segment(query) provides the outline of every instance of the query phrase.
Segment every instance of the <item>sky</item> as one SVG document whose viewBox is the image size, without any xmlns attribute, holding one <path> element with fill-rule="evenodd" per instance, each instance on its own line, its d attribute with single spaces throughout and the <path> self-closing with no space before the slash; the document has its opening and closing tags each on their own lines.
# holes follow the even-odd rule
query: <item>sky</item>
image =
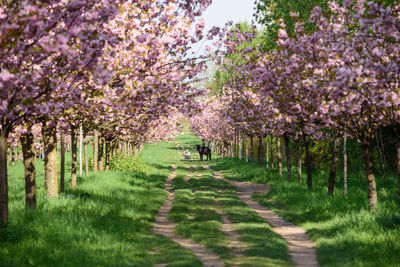
<svg viewBox="0 0 400 267">
<path fill-rule="evenodd" d="M 226 22 L 231 21 L 235 23 L 246 21 L 250 23 L 253 19 L 254 7 L 254 0 L 212 0 L 212 4 L 208 8 L 203 14 L 202 17 L 205 22 L 205 33 L 214 26 L 224 26 Z M 197 46 L 194 50 L 198 50 L 198 53 L 205 53 L 205 47 L 208 43 L 204 40 L 200 45 L 200 50 Z"/>
<path fill-rule="evenodd" d="M 202 17 L 204 18 L 205 22 L 205 28 L 207 30 L 213 26 L 223 26 L 227 21 L 231 20 L 235 23 L 244 21 L 251 22 L 253 17 L 254 9 L 254 0 L 213 0 L 212 3 L 204 13 Z"/>
</svg>

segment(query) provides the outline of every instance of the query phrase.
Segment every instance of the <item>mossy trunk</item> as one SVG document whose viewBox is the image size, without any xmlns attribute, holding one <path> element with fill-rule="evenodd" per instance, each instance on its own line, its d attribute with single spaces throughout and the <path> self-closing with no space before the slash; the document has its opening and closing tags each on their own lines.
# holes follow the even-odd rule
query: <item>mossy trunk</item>
<svg viewBox="0 0 400 267">
<path fill-rule="evenodd" d="M 0 223 L 8 224 L 8 190 L 7 169 L 7 146 L 8 132 L 2 129 L 4 129 L 5 128 L 1 129 L 0 130 Z"/>
<path fill-rule="evenodd" d="M 73 126 L 71 126 L 71 151 L 72 149 L 71 158 L 71 189 L 74 190 L 76 189 L 77 183 L 77 127 Z"/>
<path fill-rule="evenodd" d="M 278 167 L 278 171 L 281 177 L 282 177 L 283 173 L 282 159 L 281 142 L 281 137 L 279 136 L 275 139 L 277 139 L 276 144 L 277 142 L 277 153 Z"/>
<path fill-rule="evenodd" d="M 29 131 L 20 137 L 21 145 L 22 143 L 23 161 L 24 166 L 25 184 L 25 190 L 26 208 L 31 209 L 36 209 L 37 204 L 36 195 L 36 182 L 35 161 L 34 142 L 34 138 L 33 133 Z"/>
<path fill-rule="evenodd" d="M 285 149 L 286 158 L 287 172 L 287 179 L 290 180 L 291 180 L 291 166 L 290 157 L 289 144 L 289 140 L 288 136 L 285 135 L 284 137 Z"/>
<path fill-rule="evenodd" d="M 339 154 L 338 152 L 340 144 L 340 138 L 336 135 L 334 138 L 334 144 L 332 154 L 331 166 L 330 171 L 328 186 L 328 194 L 333 196 L 334 190 L 336 179 L 336 175 L 337 163 L 339 158 Z"/>
<path fill-rule="evenodd" d="M 364 140 L 361 145 L 362 149 L 365 167 L 367 182 L 368 180 L 368 194 L 370 211 L 372 212 L 376 211 L 378 202 L 377 195 L 376 185 L 376 181 L 375 176 L 373 170 L 372 156 L 371 149 L 371 142 L 366 140 Z"/>
<path fill-rule="evenodd" d="M 45 125 L 47 124 L 43 122 L 42 133 L 44 145 L 45 161 L 45 187 L 47 194 L 51 197 L 58 197 L 58 173 L 57 169 L 58 165 L 57 152 L 57 144 L 56 127 L 55 125 L 51 126 Z"/>
</svg>

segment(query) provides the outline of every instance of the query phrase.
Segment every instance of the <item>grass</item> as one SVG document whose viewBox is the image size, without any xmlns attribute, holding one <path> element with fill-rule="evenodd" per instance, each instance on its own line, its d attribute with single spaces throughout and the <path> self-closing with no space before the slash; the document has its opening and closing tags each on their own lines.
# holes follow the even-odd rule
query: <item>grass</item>
<svg viewBox="0 0 400 267">
<path fill-rule="evenodd" d="M 215 179 L 210 171 L 202 167 L 202 162 L 195 160 L 193 161 L 199 168 L 196 174 L 186 182 L 185 178 L 194 168 L 187 170 L 184 166 L 186 162 L 181 160 L 177 164 L 177 176 L 173 181 L 173 188 L 175 191 L 175 198 L 172 209 L 168 217 L 170 219 L 177 223 L 176 232 L 183 237 L 191 239 L 206 246 L 220 256 L 228 266 L 291 266 L 286 242 L 279 236 L 273 232 L 271 228 L 265 221 L 238 199 L 236 195 L 236 189 L 228 183 Z M 236 257 L 233 249 L 228 246 L 229 242 L 228 236 L 220 230 L 221 226 L 221 217 L 217 210 L 219 209 L 224 212 L 234 224 L 237 231 L 240 235 L 240 240 L 246 243 L 248 247 L 243 253 L 246 257 Z M 184 136 L 177 139 L 180 144 L 183 140 L 192 146 L 197 140 L 191 137 Z M 201 176 L 195 175 L 201 173 Z"/>
<path fill-rule="evenodd" d="M 177 175 L 173 182 L 176 197 L 169 218 L 177 223 L 176 233 L 203 244 L 220 256 L 227 265 L 260 266 L 291 266 L 286 244 L 257 214 L 242 203 L 236 195 L 235 188 L 224 182 L 214 179 L 211 172 L 201 167 L 194 145 L 200 143 L 199 139 L 186 134 L 178 137 L 176 142 L 147 145 L 142 153 L 142 157 L 148 166 L 148 172 L 132 171 L 109 171 L 78 178 L 78 189 L 74 193 L 69 188 L 70 178 L 68 168 L 66 175 L 66 194 L 54 199 L 47 198 L 44 188 L 43 161 L 37 160 L 38 209 L 34 211 L 26 211 L 25 205 L 23 167 L 21 163 L 9 167 L 9 196 L 10 224 L 0 229 L 0 266 L 151 266 L 164 263 L 168 266 L 202 266 L 200 261 L 190 250 L 185 249 L 168 239 L 152 233 L 151 229 L 154 218 L 167 196 L 163 185 L 175 163 Z M 400 266 L 400 212 L 396 192 L 396 178 L 393 174 L 377 178 L 379 205 L 378 213 L 372 214 L 368 212 L 367 185 L 363 173 L 349 173 L 349 195 L 343 196 L 341 189 L 343 185 L 340 178 L 334 196 L 328 196 L 326 186 L 328 172 L 323 170 L 314 170 L 314 189 L 310 191 L 303 185 L 287 181 L 276 173 L 238 160 L 213 158 L 208 164 L 214 169 L 221 170 L 226 178 L 272 184 L 271 190 L 266 195 L 254 194 L 254 198 L 262 204 L 274 210 L 286 219 L 302 226 L 316 243 L 318 259 L 322 266 Z M 221 229 L 221 210 L 226 214 L 240 235 L 240 240 L 249 246 L 242 253 L 247 257 L 235 257 L 233 249 L 228 246 L 229 238 Z M 195 175 L 186 183 L 185 178 L 191 172 L 184 167 L 191 162 L 183 160 L 183 149 L 190 149 L 193 161 L 201 168 L 197 171 L 202 177 Z M 71 157 L 67 154 L 67 167 Z M 65 196 L 72 193 L 74 198 Z"/>
<path fill-rule="evenodd" d="M 38 207 L 36 211 L 29 211 L 25 210 L 23 168 L 21 163 L 9 167 L 9 195 L 10 223 L 7 227 L 0 229 L 0 266 L 150 266 L 160 263 L 165 263 L 169 266 L 200 266 L 201 263 L 190 250 L 184 249 L 167 238 L 153 234 L 151 230 L 154 217 L 167 196 L 163 183 L 169 174 L 170 162 L 177 160 L 178 154 L 170 158 L 171 153 L 168 149 L 173 144 L 160 144 L 156 146 L 146 146 L 143 156 L 149 161 L 150 170 L 148 174 L 137 172 L 117 172 L 113 171 L 100 173 L 79 179 L 78 189 L 72 193 L 68 188 L 66 194 L 74 194 L 75 198 L 70 198 L 63 195 L 55 199 L 48 199 L 44 190 L 43 161 L 37 161 Z M 69 185 L 69 174 L 65 184 Z"/>
<path fill-rule="evenodd" d="M 400 266 L 400 213 L 397 196 L 395 192 L 396 186 L 396 177 L 389 175 L 378 178 L 377 182 L 379 205 L 378 213 L 371 214 L 368 210 L 367 185 L 363 173 L 349 173 L 349 192 L 347 196 L 343 196 L 342 189 L 341 173 L 338 173 L 339 180 L 334 196 L 328 196 L 326 187 L 328 172 L 323 170 L 315 170 L 313 174 L 313 190 L 308 190 L 305 184 L 300 185 L 295 181 L 287 182 L 285 172 L 282 179 L 276 172 L 241 161 L 233 159 L 217 159 L 210 167 L 223 171 L 226 178 L 237 180 L 272 184 L 271 190 L 266 195 L 256 194 L 252 197 L 263 205 L 272 209 L 287 220 L 302 226 L 317 244 L 317 257 L 321 266 Z"/>
</svg>

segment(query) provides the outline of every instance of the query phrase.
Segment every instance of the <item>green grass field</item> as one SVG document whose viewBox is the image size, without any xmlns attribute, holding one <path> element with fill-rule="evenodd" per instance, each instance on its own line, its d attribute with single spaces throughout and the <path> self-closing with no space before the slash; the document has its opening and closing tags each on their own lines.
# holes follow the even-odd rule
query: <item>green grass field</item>
<svg viewBox="0 0 400 267">
<path fill-rule="evenodd" d="M 225 177 L 233 180 L 248 181 L 272 184 L 271 190 L 266 195 L 254 194 L 253 198 L 263 205 L 270 208 L 287 220 L 302 226 L 317 244 L 317 255 L 319 263 L 323 266 L 400 266 L 400 209 L 398 205 L 398 197 L 396 193 L 396 176 L 378 177 L 377 181 L 379 204 L 379 211 L 375 214 L 371 214 L 368 209 L 367 186 L 366 178 L 362 172 L 349 174 L 349 191 L 347 196 L 343 195 L 343 182 L 340 178 L 342 173 L 338 173 L 338 181 L 334 196 L 328 196 L 326 186 L 329 172 L 322 170 L 315 170 L 313 178 L 313 190 L 309 191 L 306 184 L 299 185 L 296 181 L 288 182 L 284 173 L 282 179 L 276 171 L 268 170 L 264 167 L 260 167 L 234 159 L 217 159 L 210 167 L 223 171 Z"/>
<path fill-rule="evenodd" d="M 69 174 L 66 178 L 66 194 L 54 199 L 48 199 L 44 191 L 43 162 L 37 160 L 38 207 L 36 211 L 26 211 L 25 206 L 23 167 L 21 163 L 9 167 L 9 196 L 10 224 L 0 229 L 0 266 L 152 266 L 158 264 L 169 266 L 202 266 L 200 261 L 190 250 L 185 249 L 168 239 L 152 233 L 151 229 L 154 218 L 167 196 L 163 185 L 171 171 L 171 164 L 176 164 L 176 177 L 173 182 L 176 197 L 169 218 L 177 223 L 176 232 L 184 237 L 197 241 L 216 253 L 229 265 L 256 266 L 292 266 L 287 251 L 287 245 L 257 214 L 242 203 L 235 194 L 235 188 L 224 182 L 213 178 L 211 172 L 203 168 L 193 147 L 200 140 L 189 135 L 179 135 L 176 142 L 145 146 L 141 156 L 147 164 L 146 172 L 110 171 L 79 178 L 77 191 L 69 191 Z M 210 163 L 211 168 L 221 170 L 226 178 L 230 179 L 268 183 L 272 185 L 271 191 L 265 195 L 253 195 L 260 203 L 273 209 L 286 219 L 302 226 L 317 243 L 318 260 L 322 266 L 400 266 L 400 213 L 395 192 L 395 177 L 378 177 L 379 211 L 375 214 L 369 214 L 365 180 L 362 174 L 351 173 L 349 179 L 349 196 L 343 196 L 340 188 L 332 198 L 327 195 L 326 184 L 327 172 L 316 170 L 314 174 L 314 188 L 310 193 L 305 186 L 287 181 L 276 173 L 238 160 L 214 158 Z M 221 230 L 221 217 L 217 210 L 226 214 L 240 235 L 240 240 L 248 245 L 241 258 L 235 256 L 231 248 L 227 247 L 228 237 Z M 195 175 L 187 182 L 183 181 L 190 171 L 183 166 L 188 162 L 183 160 L 182 150 L 177 151 L 176 146 L 191 150 L 193 162 L 200 166 L 201 177 Z M 74 198 L 64 196 L 72 193 Z M 342 187 L 340 180 L 337 188 Z"/>
</svg>

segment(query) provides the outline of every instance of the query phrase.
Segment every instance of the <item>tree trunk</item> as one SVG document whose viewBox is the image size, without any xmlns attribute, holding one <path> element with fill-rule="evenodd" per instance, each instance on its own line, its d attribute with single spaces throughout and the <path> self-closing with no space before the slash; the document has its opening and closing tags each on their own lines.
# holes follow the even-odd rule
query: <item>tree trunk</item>
<svg viewBox="0 0 400 267">
<path fill-rule="evenodd" d="M 36 209 L 37 204 L 36 197 L 36 181 L 35 164 L 34 141 L 34 137 L 32 133 L 28 129 L 28 132 L 20 137 L 21 145 L 22 145 L 23 157 L 25 180 L 26 205 L 26 208 L 31 209 Z"/>
<path fill-rule="evenodd" d="M 87 147 L 88 141 L 87 143 L 87 138 L 85 138 L 84 146 L 84 150 L 85 164 L 85 175 L 86 177 L 89 176 L 89 165 L 88 152 Z"/>
<path fill-rule="evenodd" d="M 337 134 L 334 138 L 334 143 L 332 155 L 332 159 L 330 173 L 328 187 L 328 193 L 329 195 L 333 195 L 335 185 L 336 175 L 336 170 L 339 154 L 338 152 L 340 144 L 340 139 Z"/>
<path fill-rule="evenodd" d="M 98 154 L 98 168 L 99 172 L 102 172 L 104 169 L 104 141 L 100 134 L 99 137 L 99 142 L 98 140 L 99 145 Z"/>
<path fill-rule="evenodd" d="M 98 150 L 99 146 L 98 139 L 98 133 L 97 129 L 94 129 L 93 132 L 93 172 L 96 173 L 97 173 L 98 169 Z"/>
<path fill-rule="evenodd" d="M 239 160 L 242 160 L 243 156 L 242 154 L 243 150 L 242 142 L 241 137 L 241 132 L 242 131 L 238 130 L 238 143 L 239 153 L 238 151 L 239 156 Z"/>
<path fill-rule="evenodd" d="M 298 163 L 298 183 L 301 184 L 302 165 L 302 144 L 300 140 L 298 140 L 298 159 L 297 157 Z"/>
<path fill-rule="evenodd" d="M 266 167 L 268 168 L 270 167 L 269 156 L 269 139 L 267 134 L 266 139 Z"/>
<path fill-rule="evenodd" d="M 344 173 L 344 192 L 343 190 L 344 195 L 347 195 L 347 189 L 348 191 L 347 182 L 347 134 L 345 131 L 344 136 L 343 154 Z"/>
<path fill-rule="evenodd" d="M 82 125 L 80 125 L 79 132 L 79 173 L 81 178 L 83 175 L 83 160 L 82 156 L 83 148 L 83 132 Z"/>
<path fill-rule="evenodd" d="M 61 158 L 60 175 L 60 192 L 63 193 L 64 193 L 65 189 L 65 134 L 63 133 L 61 133 Z"/>
<path fill-rule="evenodd" d="M 279 136 L 277 136 L 277 142 L 276 140 L 277 146 L 277 154 L 278 166 L 278 170 L 281 177 L 282 177 L 283 173 L 282 160 L 281 143 L 281 137 Z"/>
<path fill-rule="evenodd" d="M 270 138 L 270 156 L 271 166 L 270 164 L 272 171 L 274 168 L 274 162 L 273 147 L 273 136 L 271 133 Z"/>
<path fill-rule="evenodd" d="M 105 161 L 105 169 L 107 172 L 110 168 L 110 164 L 111 150 L 111 142 L 110 140 L 106 140 L 105 145 L 106 154 Z"/>
<path fill-rule="evenodd" d="M 258 154 L 258 164 L 259 166 L 263 166 L 263 137 L 261 136 L 259 136 Z"/>
<path fill-rule="evenodd" d="M 44 145 L 45 159 L 45 185 L 46 191 L 50 197 L 58 197 L 58 174 L 57 169 L 58 165 L 57 154 L 57 145 L 56 126 L 49 126 L 44 123 L 43 122 L 42 133 Z"/>
<path fill-rule="evenodd" d="M 384 166 L 385 164 L 385 169 L 388 169 L 388 165 L 387 163 L 385 149 L 383 141 L 382 133 L 382 129 L 380 129 L 379 133 L 381 146 L 383 158 Z"/>
<path fill-rule="evenodd" d="M 383 171 L 387 170 L 386 169 L 385 162 L 383 157 L 383 153 L 381 147 L 381 145 L 379 139 L 379 131 L 377 131 L 376 138 L 375 137 L 376 141 L 378 150 L 380 159 L 381 161 L 381 163 Z"/>
<path fill-rule="evenodd" d="M 129 141 L 128 143 L 128 156 L 131 157 L 132 155 L 131 143 Z M 112 150 L 112 144 L 110 145 L 111 147 L 111 152 Z M 111 154 L 112 156 L 112 151 Z"/>
<path fill-rule="evenodd" d="M 76 189 L 77 183 L 77 127 L 71 125 L 71 148 L 72 152 L 71 157 L 71 189 L 74 190 Z"/>
<path fill-rule="evenodd" d="M 254 149 L 253 136 L 251 136 L 250 139 L 250 162 L 253 163 L 254 163 Z"/>
<path fill-rule="evenodd" d="M 249 162 L 249 156 L 248 147 L 248 143 L 247 145 L 248 139 L 246 135 L 246 139 L 244 143 L 245 144 L 244 146 L 245 152 L 246 162 Z"/>
<path fill-rule="evenodd" d="M 369 141 L 365 141 L 363 142 L 362 143 L 362 148 L 365 167 L 367 179 L 368 181 L 368 194 L 370 211 L 372 212 L 376 211 L 378 202 L 377 198 L 376 183 L 374 174 L 373 169 L 372 157 L 371 148 L 371 142 Z"/>
<path fill-rule="evenodd" d="M 8 192 L 7 169 L 7 146 L 8 132 L 3 129 L 5 128 L 1 129 L 0 130 L 0 223 L 8 224 Z"/>
<path fill-rule="evenodd" d="M 397 157 L 397 164 L 398 180 L 398 186 L 399 202 L 399 206 L 400 204 L 400 132 L 398 132 L 396 133 L 397 137 L 396 143 Z"/>
<path fill-rule="evenodd" d="M 290 158 L 289 143 L 289 139 L 285 134 L 284 138 L 285 148 L 286 159 L 287 167 L 287 179 L 290 180 L 291 180 L 291 165 Z"/>
<path fill-rule="evenodd" d="M 16 159 L 17 163 L 20 163 L 20 157 L 21 159 L 20 154 L 20 150 L 18 144 L 16 147 Z"/>
<path fill-rule="evenodd" d="M 307 185 L 308 189 L 312 189 L 312 174 L 311 159 L 309 150 L 310 140 L 308 136 L 306 136 L 305 139 L 305 143 L 306 161 L 306 165 L 307 181 Z"/>
<path fill-rule="evenodd" d="M 16 157 L 15 148 L 12 144 L 11 151 L 11 165 L 13 166 L 15 165 Z"/>
</svg>

